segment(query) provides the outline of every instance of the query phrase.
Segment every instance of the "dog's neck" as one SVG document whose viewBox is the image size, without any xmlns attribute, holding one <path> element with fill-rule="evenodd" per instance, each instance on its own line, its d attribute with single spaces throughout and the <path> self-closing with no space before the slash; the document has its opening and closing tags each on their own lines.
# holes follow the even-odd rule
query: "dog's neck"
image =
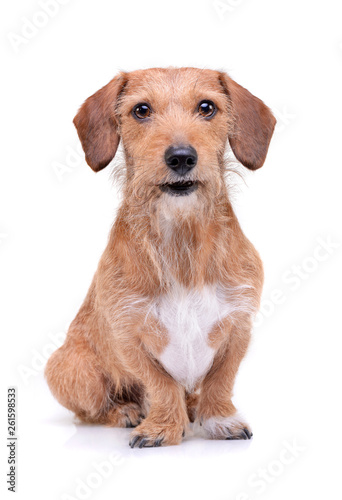
<svg viewBox="0 0 342 500">
<path fill-rule="evenodd" d="M 138 210 L 125 201 L 119 211 L 117 219 L 113 229 L 111 241 L 114 246 L 118 238 L 127 248 L 126 257 L 132 260 L 131 265 L 137 266 L 141 274 L 146 268 L 146 279 L 155 281 L 160 287 L 167 287 L 169 283 L 176 281 L 188 286 L 194 286 L 217 282 L 219 278 L 219 273 L 228 248 L 231 225 L 237 222 L 228 198 L 225 193 L 209 208 L 204 206 L 202 210 L 195 210 L 182 213 L 175 211 L 173 217 L 171 212 L 167 210 L 155 210 L 151 213 L 148 209 Z"/>
</svg>

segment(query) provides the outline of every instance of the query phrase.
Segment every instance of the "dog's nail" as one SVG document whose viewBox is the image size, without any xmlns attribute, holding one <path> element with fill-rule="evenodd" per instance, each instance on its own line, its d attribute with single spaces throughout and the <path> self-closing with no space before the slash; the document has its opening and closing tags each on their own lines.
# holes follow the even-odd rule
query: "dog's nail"
<svg viewBox="0 0 342 500">
<path fill-rule="evenodd" d="M 134 437 L 133 437 L 130 442 L 129 444 L 131 448 L 134 448 L 137 443 L 141 438 L 141 437 L 142 436 L 138 435 Z"/>
<path fill-rule="evenodd" d="M 246 428 L 243 429 L 245 433 L 246 434 L 248 439 L 252 439 L 251 438 L 253 435 L 253 433 L 251 432 Z"/>
<path fill-rule="evenodd" d="M 249 439 L 247 433 L 243 430 L 240 434 L 241 439 L 245 440 L 248 439 Z"/>
<path fill-rule="evenodd" d="M 148 438 L 142 438 L 138 446 L 140 447 L 138 448 L 149 447 L 149 445 L 147 443 L 149 442 Z"/>
<path fill-rule="evenodd" d="M 160 447 L 162 443 L 163 439 L 164 438 L 160 438 L 156 440 L 155 441 L 153 446 L 156 447 Z"/>
</svg>

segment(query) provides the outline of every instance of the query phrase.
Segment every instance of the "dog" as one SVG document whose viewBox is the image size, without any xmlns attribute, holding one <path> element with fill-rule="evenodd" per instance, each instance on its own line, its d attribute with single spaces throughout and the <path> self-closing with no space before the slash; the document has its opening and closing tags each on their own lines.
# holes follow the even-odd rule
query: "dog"
<svg viewBox="0 0 342 500">
<path fill-rule="evenodd" d="M 263 267 L 258 253 L 242 232 L 230 202 L 225 180 L 227 143 L 241 164 L 251 170 L 259 169 L 264 163 L 276 121 L 270 108 L 223 72 L 190 68 L 153 68 L 121 73 L 84 102 L 74 120 L 88 165 L 96 172 L 106 167 L 114 157 L 121 139 L 125 160 L 122 201 L 106 247 L 83 305 L 70 326 L 65 343 L 49 359 L 45 372 L 49 387 L 57 400 L 84 422 L 133 428 L 129 443 L 132 448 L 180 444 L 190 421 L 198 423 L 207 437 L 213 439 L 250 439 L 253 433 L 232 402 L 234 379 L 249 344 L 253 318 L 258 309 L 263 282 Z"/>
</svg>

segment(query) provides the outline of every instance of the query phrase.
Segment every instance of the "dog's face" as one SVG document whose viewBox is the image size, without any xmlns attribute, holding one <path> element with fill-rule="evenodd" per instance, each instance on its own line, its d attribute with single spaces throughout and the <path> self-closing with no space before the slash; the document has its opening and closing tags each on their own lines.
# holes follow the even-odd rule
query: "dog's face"
<svg viewBox="0 0 342 500">
<path fill-rule="evenodd" d="M 189 196 L 200 190 L 187 201 L 197 199 L 197 195 L 206 191 L 218 190 L 221 178 L 222 159 L 232 118 L 228 112 L 228 101 L 216 72 L 186 68 L 180 70 L 172 69 L 139 71 L 131 74 L 120 99 L 117 109 L 121 135 L 126 154 L 128 164 L 132 174 L 129 178 L 141 197 L 143 193 L 147 194 L 146 187 L 160 202 L 169 201 L 180 204 L 179 197 Z"/>
<path fill-rule="evenodd" d="M 228 139 L 236 158 L 244 165 L 253 170 L 262 166 L 274 128 L 275 120 L 270 110 L 262 102 L 232 80 L 226 74 L 211 70 L 202 70 L 193 68 L 167 69 L 154 68 L 126 73 L 122 73 L 86 101 L 75 118 L 74 122 L 83 146 L 88 164 L 96 171 L 105 167 L 114 157 L 120 138 L 125 152 L 127 168 L 127 193 L 140 199 L 170 204 L 184 203 L 185 198 L 192 203 L 203 196 L 211 199 L 218 195 L 223 186 L 224 154 Z"/>
</svg>

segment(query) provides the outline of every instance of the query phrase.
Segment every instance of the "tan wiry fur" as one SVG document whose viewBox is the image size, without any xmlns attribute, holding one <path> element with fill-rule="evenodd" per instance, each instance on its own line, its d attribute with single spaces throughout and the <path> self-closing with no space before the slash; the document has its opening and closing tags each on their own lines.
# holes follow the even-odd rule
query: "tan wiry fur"
<svg viewBox="0 0 342 500">
<path fill-rule="evenodd" d="M 84 103 L 74 121 L 89 164 L 96 171 L 105 167 L 114 157 L 118 143 L 122 141 L 125 157 L 123 188 L 124 196 L 103 255 L 83 305 L 70 327 L 65 344 L 52 355 L 46 367 L 47 381 L 55 397 L 84 421 L 116 426 L 133 426 L 131 445 L 140 447 L 180 443 L 189 420 L 201 422 L 211 438 L 248 438 L 251 434 L 248 427 L 238 416 L 231 400 L 235 375 L 248 346 L 253 315 L 258 309 L 263 279 L 262 264 L 256 251 L 242 232 L 231 205 L 225 183 L 225 167 L 224 156 L 228 139 L 237 159 L 248 168 L 256 169 L 263 165 L 275 123 L 273 115 L 263 103 L 223 73 L 192 68 L 154 69 L 120 74 Z M 159 187 L 177 181 L 177 175 L 164 161 L 165 151 L 170 145 L 189 144 L 197 151 L 198 163 L 183 179 L 197 182 L 199 189 L 187 196 L 171 196 Z M 193 363 L 203 354 L 196 351 L 197 335 L 202 335 L 200 345 L 212 359 L 204 374 L 192 367 L 191 375 L 202 373 L 189 387 L 174 378 L 164 367 L 171 362 L 177 374 L 177 356 L 182 357 L 186 377 L 187 366 L 185 354 L 176 347 L 185 344 Z M 217 114 L 209 121 L 199 115 L 197 106 L 201 100 L 210 100 L 216 104 Z M 151 118 L 141 122 L 132 116 L 132 109 L 139 103 L 148 103 L 152 110 Z M 195 337 L 188 339 L 192 324 L 187 322 L 187 314 L 193 314 L 197 329 L 190 333 Z M 172 339 L 174 347 L 164 362 L 168 347 Z M 210 331 L 200 331 L 205 322 Z M 176 313 L 173 331 L 172 310 Z"/>
</svg>

